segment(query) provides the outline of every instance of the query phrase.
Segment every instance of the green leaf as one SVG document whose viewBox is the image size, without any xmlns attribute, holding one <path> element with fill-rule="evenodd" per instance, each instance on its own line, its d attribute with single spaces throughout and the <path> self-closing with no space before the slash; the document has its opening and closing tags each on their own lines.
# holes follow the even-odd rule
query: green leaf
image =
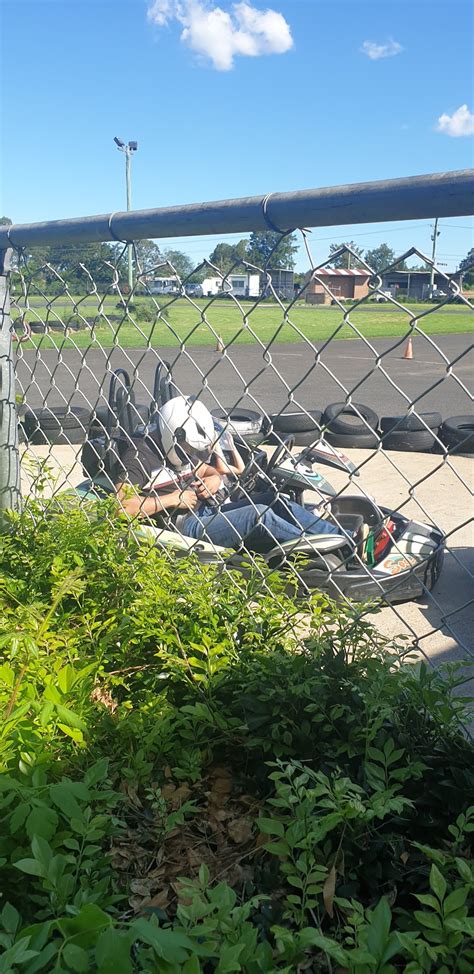
<svg viewBox="0 0 474 974">
<path fill-rule="evenodd" d="M 74 972 L 85 972 L 89 971 L 90 967 L 89 955 L 87 951 L 80 947 L 71 943 L 69 943 L 64 946 L 62 953 L 65 961 Z"/>
<path fill-rule="evenodd" d="M 219 957 L 219 962 L 216 970 L 216 974 L 229 974 L 236 971 L 238 972 L 242 970 L 239 958 L 244 948 L 244 944 L 241 943 L 233 945 L 224 943 L 220 948 Z"/>
<path fill-rule="evenodd" d="M 89 788 L 94 785 L 105 780 L 108 773 L 109 762 L 107 758 L 103 758 L 95 763 L 91 768 L 89 768 L 84 776 L 84 784 Z"/>
<path fill-rule="evenodd" d="M 56 708 L 57 713 L 61 720 L 71 728 L 75 728 L 83 732 L 86 732 L 86 725 L 77 714 L 61 704 L 57 703 Z"/>
<path fill-rule="evenodd" d="M 99 931 L 109 927 L 112 923 L 111 918 L 95 904 L 89 903 L 82 907 L 79 914 L 71 918 L 62 918 L 57 921 L 58 927 L 64 938 L 69 938 L 74 937 L 75 943 L 85 948 L 93 946 L 97 940 L 97 935 Z"/>
<path fill-rule="evenodd" d="M 452 931 L 457 931 L 465 933 L 470 937 L 474 937 L 474 917 L 467 917 L 463 918 L 447 918 L 446 923 L 446 928 Z"/>
<path fill-rule="evenodd" d="M 21 859 L 13 863 L 14 867 L 29 875 L 41 877 L 45 878 L 47 871 L 43 865 L 35 859 L 25 858 L 26 859 Z"/>
<path fill-rule="evenodd" d="M 414 916 L 418 923 L 427 928 L 431 930 L 441 930 L 442 926 L 440 918 L 436 914 L 432 913 L 428 913 L 423 911 L 414 911 Z"/>
<path fill-rule="evenodd" d="M 31 807 L 29 803 L 19 803 L 11 815 L 9 826 L 11 833 L 15 834 L 23 825 L 30 812 Z"/>
<path fill-rule="evenodd" d="M 98 938 L 95 953 L 95 957 L 97 965 L 97 974 L 132 974 L 132 962 L 130 956 L 130 949 L 132 941 L 130 933 L 126 936 L 122 934 L 112 926 L 101 933 Z"/>
<path fill-rule="evenodd" d="M 30 840 L 36 835 L 48 840 L 55 834 L 58 823 L 58 817 L 54 809 L 44 803 L 33 808 L 28 817 L 26 823 L 26 830 Z"/>
<path fill-rule="evenodd" d="M 264 847 L 266 851 L 278 856 L 287 856 L 288 852 L 288 845 L 284 842 L 270 842 L 266 843 Z"/>
<path fill-rule="evenodd" d="M 20 915 L 16 909 L 7 901 L 4 906 L 0 915 L 1 923 L 4 929 L 7 933 L 14 934 L 20 925 L 21 920 Z"/>
<path fill-rule="evenodd" d="M 390 908 L 386 899 L 382 898 L 377 905 L 371 912 L 367 936 L 367 944 L 368 948 L 376 958 L 380 961 L 385 949 L 389 935 L 392 917 Z"/>
<path fill-rule="evenodd" d="M 441 902 L 443 901 L 446 891 L 446 882 L 443 876 L 437 866 L 434 863 L 431 868 L 429 882 L 432 890 Z"/>
<path fill-rule="evenodd" d="M 435 910 L 435 911 L 439 912 L 440 908 L 438 900 L 430 894 L 415 894 L 416 899 L 423 905 L 428 906 Z"/>
<path fill-rule="evenodd" d="M 83 743 L 84 739 L 83 732 L 80 730 L 63 723 L 58 722 L 58 727 L 64 733 L 78 744 Z"/>
<path fill-rule="evenodd" d="M 50 795 L 53 802 L 67 818 L 73 818 L 82 819 L 82 814 L 81 809 L 76 799 L 66 784 L 60 782 L 50 786 Z"/>
<path fill-rule="evenodd" d="M 265 818 L 261 818 L 257 820 L 257 824 L 261 832 L 265 834 L 279 836 L 281 839 L 285 833 L 284 825 L 279 821 L 275 819 Z"/>
<path fill-rule="evenodd" d="M 186 934 L 179 931 L 160 928 L 150 921 L 141 918 L 134 922 L 132 928 L 135 934 L 139 939 L 153 947 L 157 956 L 170 963 L 181 964 L 187 959 L 188 955 L 187 951 L 192 952 L 194 948 L 193 942 Z"/>
<path fill-rule="evenodd" d="M 2 971 L 8 972 L 12 969 L 13 965 L 23 964 L 37 956 L 37 951 L 28 949 L 30 941 L 30 937 L 24 937 L 19 940 L 3 953 L 0 959 L 1 967 Z"/>
<path fill-rule="evenodd" d="M 472 871 L 467 862 L 460 858 L 456 858 L 455 861 L 460 875 L 462 879 L 466 882 L 470 882 L 473 877 Z"/>
<path fill-rule="evenodd" d="M 468 893 L 468 887 L 459 887 L 450 893 L 446 898 L 444 904 L 444 910 L 445 916 L 464 906 Z"/>
</svg>

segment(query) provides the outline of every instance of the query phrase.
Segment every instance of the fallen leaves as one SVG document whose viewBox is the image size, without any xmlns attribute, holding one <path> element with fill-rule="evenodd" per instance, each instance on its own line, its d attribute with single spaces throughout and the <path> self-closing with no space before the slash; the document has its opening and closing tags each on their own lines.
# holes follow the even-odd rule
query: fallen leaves
<svg viewBox="0 0 474 974">
<path fill-rule="evenodd" d="M 179 876 L 196 877 L 202 864 L 208 867 L 211 880 L 223 879 L 235 887 L 251 877 L 249 861 L 255 853 L 263 851 L 255 825 L 260 809 L 260 803 L 250 796 L 242 793 L 228 770 L 222 766 L 211 769 L 206 778 L 197 783 L 173 782 L 169 769 L 159 793 L 166 807 L 165 817 L 177 812 L 190 799 L 193 803 L 193 814 L 171 830 L 163 828 L 163 810 L 151 807 L 133 787 L 125 782 L 122 787 L 128 811 L 127 819 L 131 824 L 113 851 L 113 863 L 128 888 L 130 907 L 137 913 L 156 908 L 172 912 L 180 895 Z"/>
</svg>

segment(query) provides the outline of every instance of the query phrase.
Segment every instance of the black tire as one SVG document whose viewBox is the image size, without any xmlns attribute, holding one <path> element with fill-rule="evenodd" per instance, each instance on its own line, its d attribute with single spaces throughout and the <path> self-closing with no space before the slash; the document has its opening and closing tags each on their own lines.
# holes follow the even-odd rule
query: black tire
<svg viewBox="0 0 474 974">
<path fill-rule="evenodd" d="M 344 435 L 332 432 L 332 430 L 324 433 L 324 438 L 332 445 L 344 449 L 350 448 L 365 449 L 375 449 L 379 446 L 380 438 L 376 432 L 357 433 L 356 435 Z"/>
<path fill-rule="evenodd" d="M 385 451 L 420 452 L 431 452 L 437 441 L 434 433 L 425 430 L 412 432 L 408 431 L 396 431 L 388 433 L 382 437 L 382 446 Z"/>
<path fill-rule="evenodd" d="M 334 403 L 329 405 L 324 412 L 322 419 L 323 424 L 332 433 L 353 438 L 359 435 L 370 435 L 369 430 L 371 429 L 376 430 L 379 424 L 379 419 L 376 413 L 371 409 L 363 404 L 355 403 L 350 405 L 346 403 Z"/>
<path fill-rule="evenodd" d="M 23 418 L 23 423 L 28 441 L 36 445 L 55 444 L 65 445 L 82 443 L 86 437 L 86 432 L 90 418 L 90 411 L 82 407 L 50 407 L 34 410 L 27 410 Z"/>
<path fill-rule="evenodd" d="M 321 410 L 304 410 L 296 410 L 271 415 L 270 419 L 274 432 L 281 432 L 285 434 L 295 434 L 299 432 L 305 432 L 314 430 L 318 430 L 321 424 L 322 414 Z"/>
<path fill-rule="evenodd" d="M 383 434 L 389 433 L 393 430 L 396 432 L 427 432 L 427 429 L 438 430 L 442 422 L 441 414 L 437 412 L 422 412 L 403 416 L 394 416 L 382 417 L 380 421 L 380 428 Z"/>
<path fill-rule="evenodd" d="M 60 428 L 54 429 L 45 429 L 41 427 L 37 427 L 34 431 L 27 432 L 27 437 L 29 442 L 36 445 L 76 445 L 84 442 L 87 435 L 86 431 L 79 426 L 75 426 L 62 430 Z"/>
<path fill-rule="evenodd" d="M 320 427 L 316 427 L 311 430 L 302 431 L 298 431 L 293 434 L 295 438 L 295 446 L 309 446 L 318 441 L 322 434 Z"/>
<path fill-rule="evenodd" d="M 443 422 L 440 428 L 440 438 L 444 444 L 448 447 L 450 453 L 454 452 L 471 454 L 474 453 L 474 415 L 462 415 L 448 418 Z"/>
<path fill-rule="evenodd" d="M 220 423 L 229 423 L 235 432 L 245 437 L 254 435 L 261 431 L 264 419 L 262 415 L 254 410 L 243 407 L 236 407 L 233 409 L 215 409 L 211 410 L 211 415 Z"/>
<path fill-rule="evenodd" d="M 34 410 L 30 409 L 26 410 L 23 419 L 26 430 L 34 432 L 39 428 L 50 431 L 61 431 L 80 427 L 86 430 L 90 420 L 90 411 L 82 407 L 67 407 L 51 407 L 39 408 Z"/>
</svg>

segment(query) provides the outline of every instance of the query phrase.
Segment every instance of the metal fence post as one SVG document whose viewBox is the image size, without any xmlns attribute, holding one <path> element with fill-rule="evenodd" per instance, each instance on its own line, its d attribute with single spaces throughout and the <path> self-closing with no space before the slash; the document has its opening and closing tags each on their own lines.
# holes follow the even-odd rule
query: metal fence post
<svg viewBox="0 0 474 974">
<path fill-rule="evenodd" d="M 20 505 L 20 475 L 17 416 L 15 393 L 15 376 L 12 343 L 12 331 L 10 313 L 10 266 L 11 250 L 1 250 L 0 255 L 0 529 L 2 520 L 2 512 L 7 509 L 18 509 Z"/>
</svg>

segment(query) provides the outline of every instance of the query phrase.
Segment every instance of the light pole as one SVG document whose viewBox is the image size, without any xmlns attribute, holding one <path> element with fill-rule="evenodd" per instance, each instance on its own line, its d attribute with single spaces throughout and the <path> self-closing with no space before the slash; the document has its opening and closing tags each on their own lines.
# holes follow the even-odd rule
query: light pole
<svg viewBox="0 0 474 974">
<path fill-rule="evenodd" d="M 129 141 L 127 144 L 117 137 L 114 137 L 114 141 L 118 149 L 125 154 L 126 170 L 126 189 L 127 211 L 131 211 L 131 155 L 138 150 L 138 143 L 135 141 Z M 133 275 L 132 252 L 132 245 L 128 243 L 128 283 L 131 294 L 133 288 Z"/>
<path fill-rule="evenodd" d="M 431 237 L 433 243 L 432 250 L 432 263 L 430 275 L 429 295 L 430 299 L 432 299 L 434 287 L 435 271 L 434 262 L 435 264 L 436 256 L 437 239 L 441 233 L 438 230 L 438 218 L 436 216 L 433 231 L 434 231 Z"/>
</svg>

